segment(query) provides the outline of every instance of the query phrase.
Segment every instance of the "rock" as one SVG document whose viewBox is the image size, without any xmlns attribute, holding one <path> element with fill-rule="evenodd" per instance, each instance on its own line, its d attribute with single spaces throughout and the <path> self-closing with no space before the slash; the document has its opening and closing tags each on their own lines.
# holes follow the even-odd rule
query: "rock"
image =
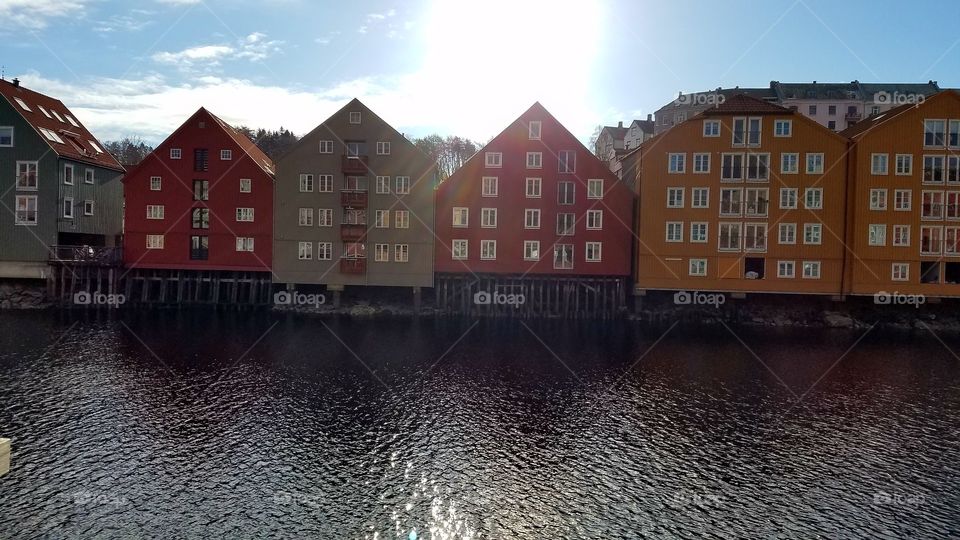
<svg viewBox="0 0 960 540">
<path fill-rule="evenodd" d="M 835 328 L 852 328 L 856 325 L 854 319 L 848 315 L 836 312 L 831 312 L 827 311 L 823 313 L 823 321 L 828 327 Z"/>
</svg>

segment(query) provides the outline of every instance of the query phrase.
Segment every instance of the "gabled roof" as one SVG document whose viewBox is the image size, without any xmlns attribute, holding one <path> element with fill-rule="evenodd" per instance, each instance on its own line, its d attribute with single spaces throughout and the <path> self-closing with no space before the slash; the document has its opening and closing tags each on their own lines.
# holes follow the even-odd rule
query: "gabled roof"
<svg viewBox="0 0 960 540">
<path fill-rule="evenodd" d="M 607 133 L 615 140 L 623 140 L 628 132 L 628 128 L 625 128 L 621 126 L 604 126 L 601 130 L 600 134 Z"/>
<path fill-rule="evenodd" d="M 720 104 L 705 110 L 701 114 L 705 116 L 716 116 L 732 114 L 792 114 L 793 110 L 744 94 L 738 94 L 726 99 Z"/>
<path fill-rule="evenodd" d="M 83 125 L 61 101 L 23 87 L 15 78 L 14 81 L 0 80 L 0 94 L 23 119 L 35 129 L 40 138 L 50 146 L 59 156 L 121 172 L 125 169 Z"/>
<path fill-rule="evenodd" d="M 949 95 L 960 100 L 960 93 L 954 90 L 945 90 L 933 95 L 920 103 L 910 103 L 897 106 L 884 112 L 867 118 L 840 132 L 840 135 L 851 139 L 855 139 L 863 135 L 874 128 L 893 120 L 899 116 L 915 108 L 919 108 L 929 101 L 942 99 Z"/>
<path fill-rule="evenodd" d="M 635 120 L 631 123 L 630 127 L 638 126 L 642 132 L 647 133 L 653 134 L 655 130 L 655 122 L 652 120 Z"/>
<path fill-rule="evenodd" d="M 804 100 L 808 99 L 815 100 L 845 100 L 849 99 L 860 100 L 865 99 L 857 81 L 838 83 L 824 83 L 815 81 L 811 83 L 782 83 L 778 81 L 771 81 L 771 87 L 775 92 L 779 100 L 799 99 Z"/>
</svg>

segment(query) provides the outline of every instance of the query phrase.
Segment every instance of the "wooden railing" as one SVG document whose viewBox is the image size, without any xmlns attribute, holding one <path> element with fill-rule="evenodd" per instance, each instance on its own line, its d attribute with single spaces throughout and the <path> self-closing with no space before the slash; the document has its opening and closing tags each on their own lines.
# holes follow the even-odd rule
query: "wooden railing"
<svg viewBox="0 0 960 540">
<path fill-rule="evenodd" d="M 118 247 L 86 246 L 62 246 L 58 245 L 50 248 L 50 262 L 65 262 L 94 264 L 114 266 L 122 264 L 122 248 Z"/>
</svg>

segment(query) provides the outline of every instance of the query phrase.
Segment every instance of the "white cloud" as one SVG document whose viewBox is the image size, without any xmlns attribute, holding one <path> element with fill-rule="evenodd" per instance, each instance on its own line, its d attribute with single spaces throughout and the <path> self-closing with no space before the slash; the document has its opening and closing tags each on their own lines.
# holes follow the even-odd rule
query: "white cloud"
<svg viewBox="0 0 960 540">
<path fill-rule="evenodd" d="M 156 53 L 151 57 L 157 63 L 173 65 L 185 70 L 191 70 L 195 68 L 211 68 L 219 65 L 222 60 L 235 59 L 242 59 L 255 62 L 262 61 L 280 50 L 284 42 L 279 40 L 269 40 L 265 33 L 255 32 L 239 40 L 235 45 L 223 43 L 221 44 L 196 46 L 174 52 L 166 51 Z"/>
<path fill-rule="evenodd" d="M 4 30 L 19 27 L 35 30 L 43 29 L 49 24 L 49 20 L 55 18 L 76 18 L 84 16 L 89 0 L 1 0 L 0 5 L 0 21 L 3 21 Z"/>
<path fill-rule="evenodd" d="M 234 54 L 235 50 L 231 47 L 226 45 L 208 45 L 193 47 L 176 52 L 160 52 L 153 55 L 152 59 L 157 62 L 167 64 L 172 64 L 184 67 L 191 67 L 196 63 L 202 61 L 207 65 L 213 65 L 218 64 L 219 60 L 230 55 Z"/>
<path fill-rule="evenodd" d="M 159 3 L 162 4 L 178 6 L 185 5 L 193 5 L 201 3 L 201 0 L 155 0 Z"/>
<path fill-rule="evenodd" d="M 121 31 L 133 32 L 138 31 L 148 26 L 153 23 L 152 19 L 154 12 L 139 9 L 135 9 L 124 15 L 115 14 L 104 20 L 95 23 L 93 30 L 98 33 L 105 34 Z"/>
</svg>

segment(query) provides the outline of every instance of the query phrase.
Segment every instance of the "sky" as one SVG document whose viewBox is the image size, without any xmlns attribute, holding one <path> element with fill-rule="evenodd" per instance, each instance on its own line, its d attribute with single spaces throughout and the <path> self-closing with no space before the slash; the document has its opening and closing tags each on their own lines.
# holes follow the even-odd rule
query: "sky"
<svg viewBox="0 0 960 540">
<path fill-rule="evenodd" d="M 938 81 L 941 87 L 960 87 L 960 33 L 947 22 L 960 20 L 960 2 L 919 0 L 914 2 L 809 0 L 651 1 L 484 0 L 480 1 L 390 0 L 0 0 L 0 59 L 6 80 L 18 76 L 26 87 L 60 98 L 101 141 L 135 136 L 156 145 L 202 105 L 234 125 L 272 129 L 285 128 L 304 135 L 355 96 L 407 136 L 460 135 L 485 143 L 537 100 L 585 143 L 598 125 L 643 118 L 682 93 L 737 86 L 767 86 L 772 79 L 787 82 L 915 82 Z"/>
</svg>

